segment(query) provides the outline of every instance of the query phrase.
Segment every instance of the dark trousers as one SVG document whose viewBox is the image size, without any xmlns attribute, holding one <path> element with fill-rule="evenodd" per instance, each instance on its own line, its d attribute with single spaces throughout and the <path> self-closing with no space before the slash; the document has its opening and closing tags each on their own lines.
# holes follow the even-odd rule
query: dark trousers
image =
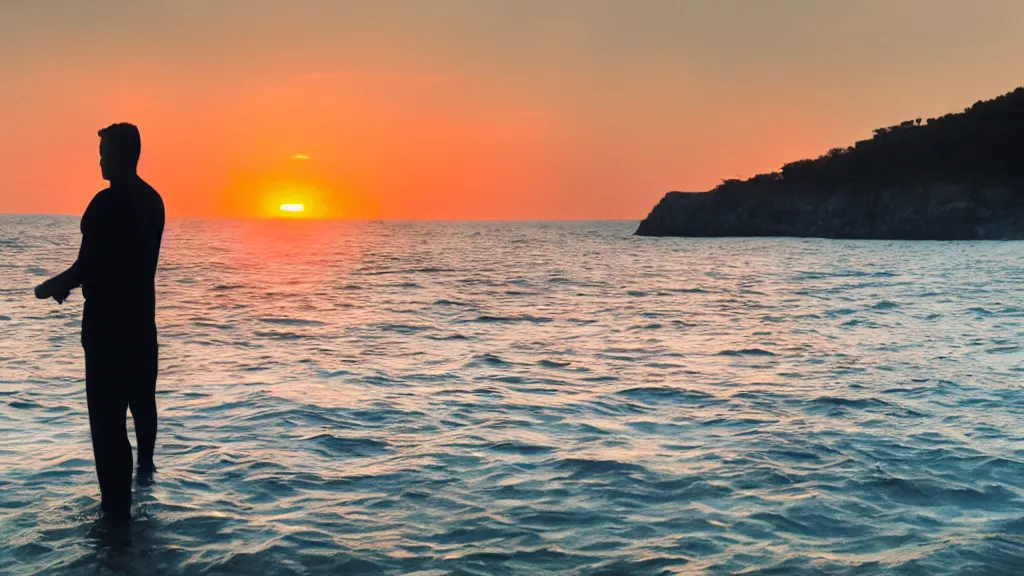
<svg viewBox="0 0 1024 576">
<path fill-rule="evenodd" d="M 126 520 L 130 518 L 133 458 L 126 425 L 126 410 L 130 409 L 134 420 L 140 469 L 151 468 L 157 428 L 157 413 L 155 399 L 158 354 L 156 342 L 137 341 L 120 344 L 108 342 L 101 344 L 85 344 L 87 401 L 94 456 L 101 493 L 103 512 L 113 520 Z"/>
</svg>

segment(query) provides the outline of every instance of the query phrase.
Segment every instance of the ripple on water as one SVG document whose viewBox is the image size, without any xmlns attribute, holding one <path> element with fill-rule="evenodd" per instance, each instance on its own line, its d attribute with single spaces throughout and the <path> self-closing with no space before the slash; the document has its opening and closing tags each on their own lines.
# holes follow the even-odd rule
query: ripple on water
<svg viewBox="0 0 1024 576">
<path fill-rule="evenodd" d="M 327 322 L 305 319 L 293 318 L 260 317 L 258 321 L 266 324 L 288 326 L 309 326 L 313 327 L 324 326 L 328 326 Z"/>
<path fill-rule="evenodd" d="M 773 352 L 757 348 L 745 348 L 747 349 L 731 350 L 725 350 L 718 352 L 718 355 L 723 356 L 777 356 Z"/>
<path fill-rule="evenodd" d="M 711 403 L 717 400 L 712 394 L 697 390 L 688 390 L 683 388 L 663 387 L 636 387 L 617 392 L 617 394 L 638 401 L 646 403 L 706 404 Z"/>
<path fill-rule="evenodd" d="M 325 454 L 342 457 L 349 456 L 357 457 L 366 456 L 377 456 L 386 453 L 390 450 L 390 445 L 386 442 L 360 437 L 342 437 L 324 433 L 301 440 L 305 442 L 310 442 L 317 445 L 320 449 L 313 449 Z"/>
</svg>

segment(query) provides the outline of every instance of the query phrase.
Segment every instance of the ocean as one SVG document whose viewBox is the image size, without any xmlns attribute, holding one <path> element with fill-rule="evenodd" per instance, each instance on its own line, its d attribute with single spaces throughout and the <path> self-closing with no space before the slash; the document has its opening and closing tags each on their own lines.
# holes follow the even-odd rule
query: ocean
<svg viewBox="0 0 1024 576">
<path fill-rule="evenodd" d="M 77 217 L 4 216 L 0 218 L 0 574 L 480 574 L 1019 574 L 1024 568 L 1024 292 L 1024 243 L 644 238 L 631 236 L 636 222 L 449 223 L 169 220 L 158 279 L 161 368 L 157 399 L 160 417 L 154 484 L 135 487 L 135 518 L 128 539 L 112 539 L 102 526 L 88 428 L 79 332 L 83 298 L 77 292 L 62 306 L 33 299 L 32 286 L 71 263 L 78 248 Z"/>
</svg>

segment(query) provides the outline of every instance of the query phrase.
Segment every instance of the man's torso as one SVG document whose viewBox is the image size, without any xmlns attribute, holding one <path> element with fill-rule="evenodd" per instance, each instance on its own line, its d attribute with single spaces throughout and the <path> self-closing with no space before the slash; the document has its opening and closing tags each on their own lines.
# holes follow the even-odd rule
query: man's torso
<svg viewBox="0 0 1024 576">
<path fill-rule="evenodd" d="M 155 344 L 155 276 L 164 224 L 164 206 L 159 194 L 140 178 L 128 182 L 115 184 L 96 195 L 82 219 L 83 249 L 91 267 L 90 274 L 83 281 L 82 289 L 86 299 L 83 323 L 83 341 L 86 345 L 111 344 Z"/>
</svg>

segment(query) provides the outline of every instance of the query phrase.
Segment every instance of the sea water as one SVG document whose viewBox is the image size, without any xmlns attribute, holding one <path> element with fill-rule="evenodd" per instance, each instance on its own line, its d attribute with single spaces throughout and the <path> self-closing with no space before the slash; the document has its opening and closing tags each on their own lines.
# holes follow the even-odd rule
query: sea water
<svg viewBox="0 0 1024 576">
<path fill-rule="evenodd" d="M 1024 293 L 1024 244 L 752 239 L 656 239 L 631 236 L 635 223 L 446 223 L 178 220 L 168 222 L 158 279 L 161 362 L 155 482 L 135 487 L 134 523 L 126 540 L 112 540 L 101 522 L 89 435 L 79 337 L 82 298 L 77 292 L 62 306 L 33 299 L 32 286 L 72 263 L 79 241 L 76 218 L 0 216 L 0 573 L 481 574 L 1012 574 L 1024 571 Z"/>
</svg>

